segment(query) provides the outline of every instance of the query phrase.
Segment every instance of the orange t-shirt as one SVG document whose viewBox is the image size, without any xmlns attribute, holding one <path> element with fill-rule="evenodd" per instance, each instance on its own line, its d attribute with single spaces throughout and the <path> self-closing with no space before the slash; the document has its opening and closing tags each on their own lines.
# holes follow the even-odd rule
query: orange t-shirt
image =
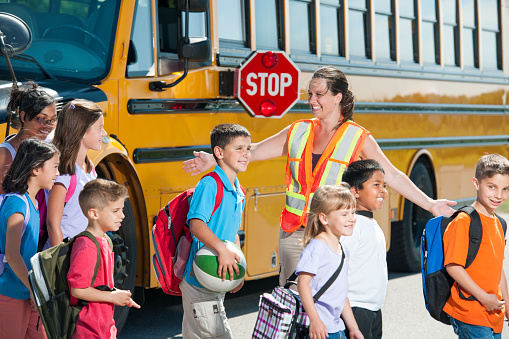
<svg viewBox="0 0 509 339">
<path fill-rule="evenodd" d="M 489 217 L 479 213 L 481 219 L 483 232 L 480 248 L 473 262 L 466 270 L 475 283 L 487 293 L 497 295 L 498 299 L 502 300 L 500 285 L 503 265 L 505 241 L 502 226 L 496 217 Z M 496 310 L 488 313 L 481 302 L 461 299 L 459 295 L 456 281 L 451 289 L 451 295 L 443 309 L 450 316 L 467 324 L 483 326 L 492 328 L 497 333 L 502 333 L 504 318 L 504 310 Z M 465 213 L 460 213 L 448 226 L 443 236 L 444 248 L 444 265 L 453 263 L 465 267 L 468 250 L 470 217 Z M 470 295 L 465 289 L 461 289 L 467 299 Z"/>
</svg>

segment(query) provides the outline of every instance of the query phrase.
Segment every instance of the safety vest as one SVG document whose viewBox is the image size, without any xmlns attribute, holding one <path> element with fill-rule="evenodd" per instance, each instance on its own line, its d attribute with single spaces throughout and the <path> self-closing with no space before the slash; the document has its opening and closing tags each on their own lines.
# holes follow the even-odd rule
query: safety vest
<svg viewBox="0 0 509 339">
<path fill-rule="evenodd" d="M 319 186 L 326 185 L 337 185 L 341 183 L 342 176 L 347 166 L 352 162 L 357 160 L 365 140 L 370 133 L 362 127 L 351 121 L 343 123 L 336 131 L 320 158 L 313 171 L 312 168 L 312 153 L 315 127 L 318 123 L 318 119 L 298 120 L 292 124 L 288 132 L 287 143 L 288 150 L 287 155 L 286 178 L 286 205 L 281 216 L 281 228 L 287 232 L 292 232 L 301 226 L 306 225 L 309 206 L 314 193 Z"/>
</svg>

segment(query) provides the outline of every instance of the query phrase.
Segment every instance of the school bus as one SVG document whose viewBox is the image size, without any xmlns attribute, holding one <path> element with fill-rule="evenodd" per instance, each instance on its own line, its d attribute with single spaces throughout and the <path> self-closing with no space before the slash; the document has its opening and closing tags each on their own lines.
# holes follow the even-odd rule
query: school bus
<svg viewBox="0 0 509 339">
<path fill-rule="evenodd" d="M 476 195 L 471 183 L 476 161 L 482 154 L 494 152 L 508 156 L 509 131 L 507 113 L 509 62 L 507 53 L 509 6 L 506 0 L 208 0 L 0 0 L 0 11 L 17 15 L 31 28 L 33 40 L 29 49 L 11 60 L 19 81 L 33 79 L 55 96 L 61 105 L 75 98 L 84 98 L 98 103 L 105 113 L 105 127 L 108 133 L 101 150 L 91 154 L 99 175 L 124 184 L 129 190 L 125 221 L 119 233 L 130 250 L 117 253 L 118 266 L 129 261 L 124 288 L 158 287 L 151 265 L 152 248 L 150 234 L 154 219 L 160 208 L 179 193 L 195 185 L 198 179 L 182 172 L 182 161 L 191 157 L 193 151 L 209 150 L 209 132 L 216 124 L 228 122 L 241 124 L 251 130 L 253 142 L 264 140 L 297 119 L 312 117 L 307 102 L 307 87 L 313 71 L 322 66 L 331 65 L 340 69 L 347 75 L 356 99 L 355 120 L 370 131 L 394 165 L 405 173 L 430 197 L 456 200 L 461 205 L 473 200 Z M 240 234 L 247 261 L 247 279 L 258 279 L 278 274 L 278 245 L 279 217 L 284 204 L 286 158 L 249 164 L 248 172 L 238 175 L 246 191 L 246 203 Z M 301 70 L 300 100 L 282 119 L 256 119 L 250 116 L 233 95 L 230 73 L 254 50 L 284 50 Z M 375 216 L 386 234 L 390 269 L 403 271 L 419 270 L 419 243 L 424 223 L 431 215 L 390 190 L 388 200 Z M 6 98 L 11 87 L 6 61 L 0 60 L 0 96 Z M 116 318 L 120 328 L 129 310 L 125 308 Z M 0 101 L 0 119 L 6 120 L 5 101 Z"/>
</svg>

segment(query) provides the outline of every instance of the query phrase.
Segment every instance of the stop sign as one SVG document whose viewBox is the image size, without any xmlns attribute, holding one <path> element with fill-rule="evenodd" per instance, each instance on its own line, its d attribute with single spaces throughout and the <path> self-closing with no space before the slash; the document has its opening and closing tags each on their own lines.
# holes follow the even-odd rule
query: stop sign
<svg viewBox="0 0 509 339">
<path fill-rule="evenodd" d="M 270 52 L 254 52 L 240 68 L 236 70 L 236 78 L 235 95 L 248 111 L 256 117 L 264 117 L 281 118 L 300 98 L 299 88 L 300 78 L 300 70 L 288 56 L 285 52 L 282 51 Z"/>
</svg>

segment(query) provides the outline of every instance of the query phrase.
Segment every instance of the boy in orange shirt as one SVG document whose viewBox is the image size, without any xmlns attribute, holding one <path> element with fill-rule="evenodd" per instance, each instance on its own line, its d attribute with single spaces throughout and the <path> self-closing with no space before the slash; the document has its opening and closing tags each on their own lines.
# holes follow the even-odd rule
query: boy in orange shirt
<svg viewBox="0 0 509 339">
<path fill-rule="evenodd" d="M 465 213 L 460 213 L 448 226 L 443 236 L 444 248 L 444 264 L 448 273 L 455 281 L 451 291 L 451 295 L 443 309 L 449 316 L 455 332 L 459 338 L 501 338 L 504 316 L 509 317 L 505 312 L 504 301 L 509 299 L 506 277 L 503 268 L 505 242 L 503 230 L 500 222 L 494 214 L 494 210 L 507 200 L 509 193 L 509 162 L 505 157 L 495 154 L 482 156 L 477 164 L 473 183 L 477 193 L 476 201 L 472 205 L 480 216 L 482 224 L 482 239 L 480 247 L 474 261 L 468 268 L 464 269 L 468 250 L 470 217 Z"/>
</svg>

